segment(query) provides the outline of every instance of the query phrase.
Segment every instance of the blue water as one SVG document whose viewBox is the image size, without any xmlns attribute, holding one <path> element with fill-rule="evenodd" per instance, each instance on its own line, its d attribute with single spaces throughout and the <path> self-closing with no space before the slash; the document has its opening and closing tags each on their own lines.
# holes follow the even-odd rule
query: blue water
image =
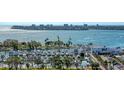
<svg viewBox="0 0 124 93">
<path fill-rule="evenodd" d="M 0 31 L 0 41 L 2 41 L 8 39 L 16 39 L 20 41 L 25 41 L 36 40 L 42 42 L 44 42 L 45 39 L 48 38 L 51 40 L 57 40 L 57 36 L 60 36 L 60 39 L 64 41 L 65 42 L 67 42 L 70 36 L 72 38 L 72 42 L 75 44 L 85 44 L 90 43 L 92 42 L 93 44 L 100 45 L 105 45 L 111 47 L 124 47 L 124 31 L 120 30 L 97 30 L 81 31 L 68 31 L 60 30 L 62 31 L 57 30 L 53 31 L 28 31 L 24 30 L 26 31 Z"/>
</svg>

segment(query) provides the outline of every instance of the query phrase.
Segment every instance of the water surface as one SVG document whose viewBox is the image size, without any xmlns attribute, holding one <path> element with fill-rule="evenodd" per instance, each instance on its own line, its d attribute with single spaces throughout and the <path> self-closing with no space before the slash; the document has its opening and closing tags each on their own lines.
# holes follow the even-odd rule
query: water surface
<svg viewBox="0 0 124 93">
<path fill-rule="evenodd" d="M 72 38 L 72 42 L 75 44 L 84 44 L 91 43 L 91 42 L 98 45 L 104 45 L 112 47 L 124 47 L 124 31 L 122 30 L 91 30 L 87 31 L 89 30 L 75 31 L 60 30 L 48 31 L 49 30 L 45 31 L 36 31 L 18 30 L 14 30 L 10 29 L 12 30 L 6 29 L 8 30 L 0 30 L 0 41 L 2 41 L 8 39 L 16 39 L 20 41 L 29 41 L 34 40 L 42 42 L 44 42 L 45 39 L 48 38 L 51 40 L 57 40 L 57 36 L 60 36 L 60 39 L 64 41 L 65 42 L 67 42 L 70 37 Z"/>
</svg>

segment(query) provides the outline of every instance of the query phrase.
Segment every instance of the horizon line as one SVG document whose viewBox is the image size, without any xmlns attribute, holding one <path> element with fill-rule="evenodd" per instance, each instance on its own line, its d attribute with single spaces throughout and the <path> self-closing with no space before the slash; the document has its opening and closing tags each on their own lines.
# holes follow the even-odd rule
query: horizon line
<svg viewBox="0 0 124 93">
<path fill-rule="evenodd" d="M 83 24 L 92 25 L 98 25 L 96 24 L 101 25 L 124 25 L 124 22 L 0 22 L 0 26 L 6 26 L 19 25 L 33 25 L 31 24 L 40 25 L 40 24 L 47 25 L 52 25 L 50 24 L 55 25 L 62 25 L 66 24 L 71 25 L 85 25 Z"/>
</svg>

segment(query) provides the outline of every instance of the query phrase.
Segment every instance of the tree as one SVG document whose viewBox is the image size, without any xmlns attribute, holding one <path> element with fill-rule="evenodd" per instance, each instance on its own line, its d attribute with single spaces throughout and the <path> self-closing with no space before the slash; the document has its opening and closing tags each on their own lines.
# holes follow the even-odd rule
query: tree
<svg viewBox="0 0 124 93">
<path fill-rule="evenodd" d="M 49 38 L 47 38 L 44 40 L 46 49 L 48 48 L 48 43 L 47 43 L 49 40 Z"/>
<path fill-rule="evenodd" d="M 16 42 L 12 42 L 13 51 L 14 50 L 18 50 L 18 43 Z"/>
<path fill-rule="evenodd" d="M 79 66 L 79 62 L 76 62 L 75 65 L 75 66 L 77 70 Z"/>
<path fill-rule="evenodd" d="M 50 38 L 47 38 L 43 41 L 45 41 L 45 43 L 50 40 L 48 39 Z"/>
<path fill-rule="evenodd" d="M 105 60 L 103 64 L 106 69 L 108 69 L 108 62 Z"/>
<path fill-rule="evenodd" d="M 71 67 L 72 64 L 71 64 L 73 60 L 73 58 L 68 56 L 65 56 L 63 62 L 64 60 L 64 64 L 66 67 L 67 68 Z"/>
<path fill-rule="evenodd" d="M 34 62 L 38 67 L 39 68 L 43 68 L 44 70 L 44 64 L 42 59 L 38 57 L 38 58 L 35 59 Z"/>
<path fill-rule="evenodd" d="M 28 42 L 28 47 L 31 51 L 32 47 L 32 46 L 30 42 Z"/>
<path fill-rule="evenodd" d="M 67 43 L 67 47 L 71 47 L 69 46 L 72 45 L 72 41 L 71 37 L 70 37 Z"/>
<path fill-rule="evenodd" d="M 17 56 L 11 56 L 13 57 L 9 57 L 6 62 L 8 65 L 9 69 L 14 69 L 14 67 L 17 71 L 19 64 L 20 66 L 21 61 L 21 58 Z"/>
<path fill-rule="evenodd" d="M 36 41 L 31 40 L 31 45 L 32 49 L 36 49 L 41 46 L 41 43 Z"/>
<path fill-rule="evenodd" d="M 99 70 L 99 64 L 97 63 L 92 63 L 91 66 L 93 70 Z"/>
<path fill-rule="evenodd" d="M 5 57 L 4 55 L 1 55 L 2 63 Z"/>
<path fill-rule="evenodd" d="M 18 50 L 18 40 L 10 39 L 8 39 L 3 42 L 3 46 L 8 48 L 12 47 L 14 51 L 15 50 Z"/>
<path fill-rule="evenodd" d="M 59 48 L 60 50 L 60 37 L 58 35 L 57 38 Z"/>
<path fill-rule="evenodd" d="M 62 69 L 63 63 L 63 62 L 60 56 L 55 56 L 51 58 L 52 66 L 57 69 Z"/>
<path fill-rule="evenodd" d="M 27 63 L 26 64 L 27 69 L 29 69 L 30 65 L 31 64 Z"/>
</svg>

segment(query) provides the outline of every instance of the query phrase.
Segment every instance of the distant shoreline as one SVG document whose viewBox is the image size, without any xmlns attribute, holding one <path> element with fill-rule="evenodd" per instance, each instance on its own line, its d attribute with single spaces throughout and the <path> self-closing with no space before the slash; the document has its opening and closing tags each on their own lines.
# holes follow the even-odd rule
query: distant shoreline
<svg viewBox="0 0 124 93">
<path fill-rule="evenodd" d="M 43 25 L 45 24 L 37 25 L 33 24 L 29 26 L 18 25 L 14 25 L 10 28 L 12 29 L 16 29 L 29 30 L 124 30 L 124 25 L 98 25 L 100 24 L 92 25 L 85 24 L 81 25 L 74 25 L 70 24 L 56 25 L 51 24 Z"/>
</svg>

